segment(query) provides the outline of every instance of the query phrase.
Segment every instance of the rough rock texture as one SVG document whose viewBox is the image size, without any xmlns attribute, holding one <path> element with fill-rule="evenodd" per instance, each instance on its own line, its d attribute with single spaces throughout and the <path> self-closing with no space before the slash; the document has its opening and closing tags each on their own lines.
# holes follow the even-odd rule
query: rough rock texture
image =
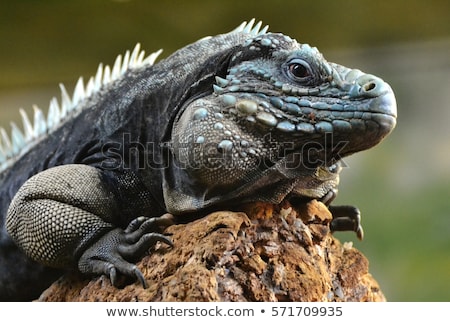
<svg viewBox="0 0 450 322">
<path fill-rule="evenodd" d="M 243 212 L 219 211 L 187 224 L 170 226 L 165 232 L 172 237 L 174 248 L 159 244 L 138 265 L 148 280 L 149 288 L 144 289 L 136 283 L 132 284 L 122 281 L 123 285 L 118 288 L 111 286 L 109 279 L 103 276 L 91 280 L 83 279 L 76 274 L 70 274 L 57 281 L 40 296 L 40 301 L 386 301 L 377 283 L 368 272 L 368 260 L 349 244 L 342 244 L 330 234 L 328 226 L 332 216 L 321 202 L 312 201 L 295 209 L 287 202 L 277 206 L 260 203 L 248 205 Z"/>
</svg>

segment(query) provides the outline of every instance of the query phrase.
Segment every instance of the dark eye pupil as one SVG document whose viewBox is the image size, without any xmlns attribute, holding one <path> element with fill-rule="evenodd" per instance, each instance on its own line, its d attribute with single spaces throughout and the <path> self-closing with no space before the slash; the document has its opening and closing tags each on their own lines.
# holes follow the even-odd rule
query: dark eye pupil
<svg viewBox="0 0 450 322">
<path fill-rule="evenodd" d="M 289 67 L 291 72 L 293 76 L 300 78 L 304 78 L 309 76 L 309 72 L 307 68 L 304 65 L 296 63 L 295 64 L 291 64 Z"/>
</svg>

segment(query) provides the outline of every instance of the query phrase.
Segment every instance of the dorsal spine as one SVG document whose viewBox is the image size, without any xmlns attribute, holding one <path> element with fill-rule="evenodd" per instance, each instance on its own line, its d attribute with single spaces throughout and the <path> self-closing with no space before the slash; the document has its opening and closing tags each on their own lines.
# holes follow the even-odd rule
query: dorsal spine
<svg viewBox="0 0 450 322">
<path fill-rule="evenodd" d="M 162 51 L 160 50 L 151 54 L 145 58 L 145 53 L 140 47 L 139 42 L 132 52 L 126 51 L 125 56 L 118 55 L 115 61 L 112 69 L 107 65 L 100 64 L 95 75 L 85 85 L 82 76 L 78 79 L 71 98 L 63 84 L 60 84 L 61 96 L 60 104 L 57 98 L 53 97 L 50 101 L 47 116 L 45 118 L 43 111 L 37 106 L 33 104 L 34 116 L 32 123 L 23 108 L 19 110 L 22 118 L 23 130 L 18 127 L 14 122 L 11 122 L 11 132 L 10 136 L 5 129 L 0 126 L 0 172 L 8 167 L 14 159 L 23 154 L 31 148 L 37 140 L 46 134 L 51 132 L 63 124 L 65 119 L 83 107 L 82 101 L 96 93 L 119 78 L 130 69 L 145 67 L 153 65 L 155 61 Z"/>
</svg>

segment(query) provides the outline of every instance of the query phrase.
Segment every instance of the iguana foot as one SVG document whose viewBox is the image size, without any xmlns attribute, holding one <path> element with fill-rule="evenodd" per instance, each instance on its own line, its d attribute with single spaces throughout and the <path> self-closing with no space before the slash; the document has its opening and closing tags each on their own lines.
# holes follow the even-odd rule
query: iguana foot
<svg viewBox="0 0 450 322">
<path fill-rule="evenodd" d="M 161 229 L 165 228 L 173 223 L 173 218 L 170 214 L 165 216 L 151 218 L 141 217 L 134 219 L 125 230 L 118 228 L 110 231 L 103 236 L 96 242 L 84 251 L 78 262 L 78 267 L 81 273 L 99 275 L 104 274 L 109 276 L 112 284 L 116 286 L 117 276 L 117 272 L 136 279 L 141 283 L 144 288 L 147 288 L 147 283 L 141 271 L 132 263 L 141 258 L 150 247 L 154 245 L 159 241 L 171 246 L 173 245 L 170 239 L 160 233 Z"/>
<path fill-rule="evenodd" d="M 342 206 L 330 206 L 330 203 L 336 198 L 337 194 L 337 189 L 331 189 L 320 201 L 324 203 L 329 209 L 333 217 L 333 218 L 330 224 L 330 228 L 331 232 L 340 231 L 354 231 L 356 234 L 359 240 L 363 240 L 364 234 L 363 229 L 361 223 L 361 217 L 359 209 L 353 206 L 344 205 Z"/>
<path fill-rule="evenodd" d="M 362 240 L 364 236 L 363 229 L 361 223 L 361 217 L 359 209 L 353 206 L 345 206 L 329 206 L 329 209 L 332 214 L 333 218 L 330 224 L 330 228 L 332 232 L 337 231 L 354 231 L 359 239 Z"/>
</svg>

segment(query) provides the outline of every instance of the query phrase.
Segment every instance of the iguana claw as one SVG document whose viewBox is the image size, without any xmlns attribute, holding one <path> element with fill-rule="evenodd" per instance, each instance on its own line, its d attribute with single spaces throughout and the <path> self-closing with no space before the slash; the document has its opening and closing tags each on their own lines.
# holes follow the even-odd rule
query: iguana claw
<svg viewBox="0 0 450 322">
<path fill-rule="evenodd" d="M 164 228 L 172 224 L 172 218 L 168 216 L 162 216 L 153 218 L 141 217 L 137 218 L 130 223 L 126 229 L 118 228 L 110 231 L 104 235 L 96 242 L 84 251 L 78 262 L 78 267 L 81 272 L 87 274 L 104 274 L 109 276 L 112 284 L 116 286 L 117 280 L 117 272 L 135 278 L 141 283 L 144 288 L 148 286 L 144 276 L 137 266 L 131 263 L 140 259 L 145 253 L 151 247 L 159 241 L 173 247 L 173 245 L 170 239 L 158 232 L 160 228 Z"/>
</svg>

